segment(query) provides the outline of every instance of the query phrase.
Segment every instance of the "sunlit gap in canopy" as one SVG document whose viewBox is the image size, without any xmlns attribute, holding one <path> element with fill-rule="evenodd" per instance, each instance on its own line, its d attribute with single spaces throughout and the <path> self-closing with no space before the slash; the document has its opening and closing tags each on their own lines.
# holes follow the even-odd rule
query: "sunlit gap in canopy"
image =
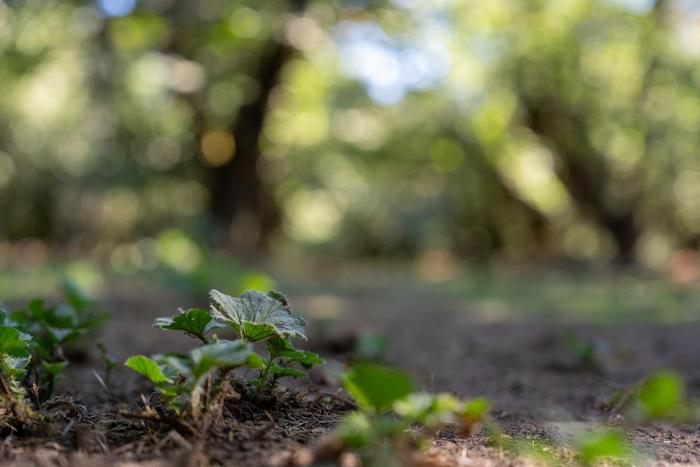
<svg viewBox="0 0 700 467">
<path fill-rule="evenodd" d="M 411 91 L 432 89 L 438 87 L 447 76 L 451 66 L 449 55 L 446 46 L 427 31 L 436 25 L 425 23 L 416 37 L 396 38 L 388 36 L 375 22 L 340 22 L 336 28 L 335 37 L 339 45 L 341 67 L 344 73 L 361 81 L 364 85 L 370 98 L 379 104 L 390 105 L 396 103 Z"/>
<path fill-rule="evenodd" d="M 125 16 L 131 13 L 135 8 L 139 0 L 96 0 L 97 5 L 102 12 L 107 16 L 119 17 L 120 16 Z"/>
<path fill-rule="evenodd" d="M 635 14 L 648 14 L 654 7 L 656 0 L 606 0 L 611 3 L 619 6 Z"/>
</svg>

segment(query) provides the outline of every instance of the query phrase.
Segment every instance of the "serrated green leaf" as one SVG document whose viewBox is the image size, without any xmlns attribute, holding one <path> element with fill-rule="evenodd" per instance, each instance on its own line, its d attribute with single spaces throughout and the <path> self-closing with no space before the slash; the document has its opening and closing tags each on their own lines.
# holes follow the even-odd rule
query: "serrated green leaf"
<svg viewBox="0 0 700 467">
<path fill-rule="evenodd" d="M 305 339 L 304 327 L 307 322 L 302 318 L 291 315 L 288 309 L 278 300 L 263 293 L 255 291 L 248 291 L 243 293 L 240 298 L 232 297 L 213 289 L 210 293 L 212 314 L 214 318 L 229 324 L 235 328 L 241 338 L 253 342 L 276 336 L 282 338 L 297 336 Z"/>
<path fill-rule="evenodd" d="M 224 325 L 213 319 L 209 311 L 201 308 L 194 308 L 186 311 L 180 309 L 179 313 L 171 317 L 161 317 L 156 319 L 154 326 L 167 330 L 177 330 L 185 332 L 206 342 L 206 333 L 210 330 L 217 327 L 221 327 Z"/>
<path fill-rule="evenodd" d="M 126 366 L 148 378 L 151 381 L 156 384 L 168 383 L 172 383 L 172 380 L 166 376 L 157 362 L 152 359 L 142 355 L 134 355 L 136 356 L 129 357 L 125 363 Z"/>
<path fill-rule="evenodd" d="M 414 383 L 407 374 L 399 370 L 379 365 L 361 364 L 353 367 L 343 375 L 343 384 L 345 388 L 363 409 L 379 413 L 389 410 L 395 402 L 413 392 Z"/>
<path fill-rule="evenodd" d="M 30 356 L 29 348 L 29 344 L 26 336 L 16 329 L 8 326 L 0 326 L 0 355 L 7 355 L 11 357 L 22 358 L 26 358 Z"/>
</svg>

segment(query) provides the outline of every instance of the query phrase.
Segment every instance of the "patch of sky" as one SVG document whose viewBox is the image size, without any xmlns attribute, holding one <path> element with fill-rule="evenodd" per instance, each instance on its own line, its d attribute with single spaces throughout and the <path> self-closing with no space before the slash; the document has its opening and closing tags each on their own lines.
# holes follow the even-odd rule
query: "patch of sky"
<svg viewBox="0 0 700 467">
<path fill-rule="evenodd" d="M 125 16 L 133 12 L 139 0 L 96 0 L 97 5 L 102 13 L 108 16 L 114 17 Z"/>
<path fill-rule="evenodd" d="M 334 35 L 339 46 L 341 68 L 344 73 L 362 82 L 370 98 L 379 104 L 390 105 L 397 103 L 412 91 L 434 89 L 447 77 L 451 67 L 447 49 L 439 40 L 421 32 L 415 37 L 391 37 L 385 33 L 381 27 L 373 22 L 342 22 L 336 27 Z M 425 32 L 429 31 L 432 26 L 426 23 Z"/>
</svg>

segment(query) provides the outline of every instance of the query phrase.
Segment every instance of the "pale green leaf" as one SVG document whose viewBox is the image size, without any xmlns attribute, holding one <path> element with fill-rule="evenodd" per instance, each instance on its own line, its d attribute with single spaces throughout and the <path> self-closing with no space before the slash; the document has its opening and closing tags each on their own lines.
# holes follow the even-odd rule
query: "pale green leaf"
<svg viewBox="0 0 700 467">
<path fill-rule="evenodd" d="M 0 326 L 0 355 L 7 355 L 11 357 L 24 358 L 29 357 L 30 353 L 26 335 L 24 335 L 14 328 L 6 326 Z"/>
<path fill-rule="evenodd" d="M 243 293 L 239 299 L 222 293 L 214 289 L 210 293 L 212 316 L 216 319 L 227 323 L 235 328 L 241 338 L 253 342 L 276 336 L 283 338 L 296 336 L 306 338 L 304 331 L 305 322 L 303 318 L 292 315 L 284 304 L 277 299 L 263 293 L 255 291 L 248 291 Z"/>
</svg>

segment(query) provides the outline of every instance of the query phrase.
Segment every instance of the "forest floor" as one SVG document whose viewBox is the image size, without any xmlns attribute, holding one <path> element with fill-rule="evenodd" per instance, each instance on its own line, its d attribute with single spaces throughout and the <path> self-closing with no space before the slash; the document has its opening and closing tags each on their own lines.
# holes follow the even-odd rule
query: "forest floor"
<svg viewBox="0 0 700 467">
<path fill-rule="evenodd" d="M 389 340 L 384 360 L 410 372 L 426 391 L 453 393 L 461 397 L 486 396 L 492 403 L 492 417 L 507 436 L 529 443 L 552 446 L 565 460 L 574 439 L 586 430 L 606 424 L 625 427 L 623 417 L 605 407 L 617 391 L 629 389 L 657 369 L 675 370 L 685 381 L 690 398 L 700 397 L 700 322 L 662 323 L 628 319 L 614 324 L 527 314 L 484 313 L 484 302 L 466 300 L 435 287 L 400 276 L 376 275 L 353 282 L 340 278 L 320 283 L 288 277 L 279 281 L 279 288 L 287 292 L 294 309 L 310 318 L 308 347 L 320 352 L 329 364 L 295 386 L 307 394 L 302 400 L 291 393 L 284 403 L 262 414 L 242 409 L 228 415 L 228 419 L 202 437 L 164 427 L 157 429 L 141 420 L 125 421 L 119 411 L 134 410 L 151 396 L 148 384 L 126 369 L 118 367 L 110 377 L 108 393 L 92 372 L 104 374 L 96 351 L 70 367 L 62 387 L 62 397 L 53 401 L 50 409 L 56 422 L 54 432 L 32 439 L 7 438 L 0 445 L 0 460 L 9 465 L 190 465 L 204 465 L 208 462 L 230 465 L 286 465 L 335 425 L 348 408 L 341 399 L 323 398 L 324 393 L 339 394 L 338 376 L 344 365 L 353 337 L 364 331 L 378 332 Z M 104 306 L 112 315 L 99 337 L 119 363 L 132 354 L 183 350 L 194 344 L 186 338 L 150 327 L 154 317 L 170 314 L 177 308 L 205 304 L 207 299 L 131 282 L 113 284 L 104 297 Z M 697 424 L 677 426 L 662 423 L 631 427 L 627 431 L 644 465 L 700 465 L 700 428 Z M 424 457 L 425 465 L 531 465 L 534 460 L 488 445 L 486 437 L 458 438 L 449 433 L 440 434 Z M 582 369 L 562 337 L 566 331 L 597 342 L 603 373 Z"/>
</svg>

